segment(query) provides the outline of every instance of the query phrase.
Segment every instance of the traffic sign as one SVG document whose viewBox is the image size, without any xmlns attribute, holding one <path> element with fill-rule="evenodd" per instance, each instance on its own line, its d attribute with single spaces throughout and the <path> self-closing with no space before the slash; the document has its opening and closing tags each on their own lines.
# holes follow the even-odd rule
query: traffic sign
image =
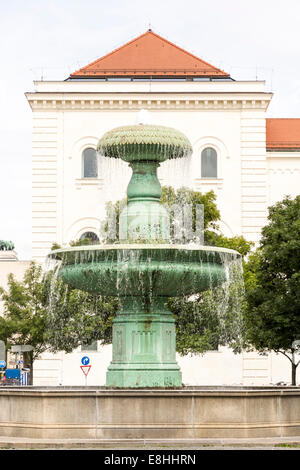
<svg viewBox="0 0 300 470">
<path fill-rule="evenodd" d="M 5 360 L 1 360 L 0 363 L 0 368 L 5 368 L 6 366 L 6 361 Z"/>
<path fill-rule="evenodd" d="M 83 366 L 85 366 L 89 365 L 90 361 L 89 357 L 85 356 L 83 358 L 82 356 L 81 362 Z"/>
<path fill-rule="evenodd" d="M 85 376 L 87 376 L 91 368 L 91 365 L 82 365 L 84 366 L 80 366 Z"/>
</svg>

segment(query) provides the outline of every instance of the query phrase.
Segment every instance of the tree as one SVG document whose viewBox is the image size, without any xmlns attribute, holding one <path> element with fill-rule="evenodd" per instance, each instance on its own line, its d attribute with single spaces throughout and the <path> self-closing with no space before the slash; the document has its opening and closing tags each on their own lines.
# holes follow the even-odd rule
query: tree
<svg viewBox="0 0 300 470">
<path fill-rule="evenodd" d="M 259 351 L 264 352 L 273 351 L 280 353 L 289 359 L 292 371 L 291 378 L 292 385 L 296 385 L 296 371 L 300 361 L 296 361 L 296 353 L 300 338 L 300 195 L 293 199 L 287 197 L 269 208 L 268 223 L 262 230 L 262 236 L 259 248 L 250 256 L 245 268 L 245 279 L 247 306 L 245 318 L 247 330 L 247 341 Z"/>
<path fill-rule="evenodd" d="M 220 213 L 216 205 L 216 196 L 214 192 L 210 191 L 204 194 L 198 191 L 183 187 L 176 189 L 170 186 L 162 186 L 162 192 L 161 201 L 164 206 L 170 210 L 171 241 L 172 243 L 174 233 L 172 229 L 174 214 L 172 210 L 175 206 L 182 207 L 189 204 L 192 208 L 191 214 L 192 216 L 192 229 L 196 231 L 196 210 L 197 206 L 204 206 L 203 217 L 204 241 L 205 245 L 216 246 L 233 249 L 237 251 L 244 257 L 249 253 L 253 245 L 253 243 L 246 240 L 243 236 L 227 237 L 220 233 L 218 222 L 220 221 Z M 118 241 L 119 225 L 119 219 L 121 211 L 126 203 L 126 199 L 119 200 L 114 203 L 110 202 L 106 203 L 107 216 L 102 225 L 105 243 Z M 116 239 L 109 239 L 109 219 L 113 213 L 116 229 Z"/>
<path fill-rule="evenodd" d="M 112 322 L 118 307 L 118 299 L 109 297 L 103 297 L 69 287 L 52 271 L 47 274 L 43 281 L 46 287 L 45 288 L 48 293 L 47 320 L 47 329 L 45 333 L 45 340 L 48 345 L 48 350 L 55 352 L 62 350 L 69 353 L 79 346 L 90 344 L 95 340 L 99 340 L 103 344 L 110 344 L 112 341 Z"/>
<path fill-rule="evenodd" d="M 89 293 L 78 289 L 74 289 L 64 283 L 57 275 L 57 269 L 53 269 L 44 275 L 43 280 L 47 294 L 48 303 L 47 318 L 47 330 L 45 337 L 50 351 L 55 352 L 62 350 L 69 353 L 79 346 L 90 344 L 97 339 L 103 344 L 110 344 L 112 341 L 112 322 L 118 307 L 119 302 L 117 298 L 107 297 Z M 93 240 L 87 238 L 71 241 L 70 245 L 74 247 L 76 246 L 93 245 Z M 52 250 L 62 248 L 56 243 L 52 245 Z"/>
<path fill-rule="evenodd" d="M 26 271 L 22 281 L 17 281 L 11 273 L 8 277 L 8 290 L 0 289 L 0 297 L 4 302 L 4 313 L 0 320 L 0 339 L 4 341 L 8 350 L 12 345 L 32 345 L 35 349 L 28 354 L 26 366 L 31 368 L 31 384 L 33 379 L 33 362 L 46 350 L 54 352 L 61 351 L 70 352 L 80 345 L 90 344 L 93 340 L 100 340 L 103 344 L 112 343 L 112 322 L 117 306 L 117 300 L 109 298 L 104 299 L 82 291 L 70 288 L 57 277 L 57 272 L 53 270 L 43 273 L 41 266 L 33 262 Z"/>
<path fill-rule="evenodd" d="M 217 288 L 190 296 L 169 299 L 168 305 L 175 318 L 176 326 L 176 343 L 177 351 L 183 355 L 190 353 L 201 353 L 216 348 L 221 345 L 231 346 L 235 352 L 241 351 L 244 325 L 242 311 L 244 307 L 244 290 L 241 261 L 237 261 L 229 267 L 230 275 L 230 281 Z M 174 232 L 173 228 L 174 214 L 173 208 L 191 205 L 192 228 L 195 232 L 197 219 L 196 208 L 202 205 L 204 208 L 203 217 L 204 241 L 206 245 L 217 246 L 236 250 L 244 257 L 249 253 L 253 244 L 241 236 L 227 237 L 220 233 L 219 228 L 220 213 L 216 205 L 216 196 L 212 190 L 204 194 L 184 187 L 178 189 L 168 186 L 163 186 L 161 201 L 170 212 L 171 239 L 174 243 Z M 115 214 L 116 225 L 118 229 L 120 211 L 125 202 L 124 200 L 108 204 L 108 211 Z M 108 227 L 107 219 L 103 226 Z"/>
<path fill-rule="evenodd" d="M 231 347 L 234 352 L 240 352 L 243 345 L 244 326 L 242 314 L 245 302 L 244 293 L 244 286 L 241 259 L 228 266 L 229 280 L 221 286 L 190 296 L 169 299 L 169 307 L 174 316 L 176 324 L 176 345 L 178 353 L 185 355 L 189 353 L 200 354 L 223 345 Z M 162 201 L 165 205 L 170 207 L 178 205 L 192 204 L 192 228 L 196 229 L 196 206 L 204 205 L 203 221 L 204 237 L 204 245 L 223 247 L 236 250 L 244 257 L 250 252 L 253 244 L 241 236 L 227 237 L 220 233 L 219 227 L 220 213 L 215 203 L 216 197 L 212 190 L 204 194 L 185 188 L 175 190 L 171 187 L 163 187 Z"/>
<path fill-rule="evenodd" d="M 0 287 L 0 297 L 4 302 L 4 313 L 0 320 L 0 339 L 4 341 L 8 350 L 13 345 L 17 345 L 21 344 L 34 346 L 34 350 L 25 355 L 26 364 L 23 365 L 32 368 L 33 361 L 46 349 L 44 338 L 47 317 L 46 313 L 45 300 L 46 302 L 44 287 L 41 281 L 42 272 L 42 268 L 34 263 L 31 263 L 25 274 L 22 283 L 16 280 L 12 273 L 8 275 L 8 290 L 6 291 Z M 32 372 L 31 374 L 31 384 L 32 382 Z"/>
<path fill-rule="evenodd" d="M 172 298 L 168 300 L 169 307 L 173 314 L 175 319 L 176 329 L 176 349 L 179 354 L 184 355 L 189 353 L 196 354 L 202 354 L 210 350 L 216 350 L 220 346 L 226 346 L 231 348 L 236 353 L 241 352 L 243 345 L 244 326 L 242 314 L 244 301 L 244 295 L 243 280 L 240 263 L 232 268 L 232 274 L 230 282 L 224 284 L 214 289 L 205 291 L 190 297 L 186 296 L 182 298 Z"/>
<path fill-rule="evenodd" d="M 236 353 L 241 352 L 244 345 L 244 331 L 245 327 L 243 314 L 245 307 L 245 298 L 243 274 L 243 265 L 241 259 L 234 260 L 226 267 L 228 274 L 228 280 L 220 286 L 201 292 L 191 296 L 185 296 L 181 298 L 171 298 L 168 302 L 169 307 L 174 316 L 176 324 L 176 346 L 177 350 L 181 355 L 185 355 L 189 353 L 196 354 L 202 354 L 210 350 L 218 349 L 219 346 L 226 346 L 231 348 Z M 228 239 L 228 245 L 224 246 L 226 238 L 220 235 L 223 241 L 223 246 L 232 249 L 237 249 L 237 240 Z M 249 245 L 243 239 L 241 243 L 241 248 Z"/>
<path fill-rule="evenodd" d="M 171 240 L 173 236 L 172 228 L 174 217 L 174 212 L 172 212 L 172 207 L 179 207 L 184 209 L 185 206 L 191 206 L 191 215 L 192 219 L 191 224 L 194 232 L 196 229 L 196 214 L 197 206 L 203 206 L 203 227 L 206 236 L 211 231 L 218 230 L 218 225 L 217 223 L 220 219 L 220 213 L 216 205 L 216 196 L 212 190 L 204 194 L 200 192 L 192 190 L 183 186 L 177 190 L 170 186 L 164 186 L 162 189 L 162 193 L 161 200 L 162 204 L 170 210 Z"/>
</svg>

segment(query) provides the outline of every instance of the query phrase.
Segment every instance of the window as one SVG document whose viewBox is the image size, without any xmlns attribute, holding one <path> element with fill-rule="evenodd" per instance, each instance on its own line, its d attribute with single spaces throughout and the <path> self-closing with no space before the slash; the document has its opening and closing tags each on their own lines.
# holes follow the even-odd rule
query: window
<svg viewBox="0 0 300 470">
<path fill-rule="evenodd" d="M 80 240 L 89 240 L 90 244 L 94 244 L 99 243 L 99 239 L 97 235 L 93 232 L 85 232 L 80 236 Z"/>
<path fill-rule="evenodd" d="M 96 150 L 92 148 L 87 148 L 83 151 L 82 158 L 82 174 L 83 178 L 97 178 L 98 176 L 98 166 Z"/>
<path fill-rule="evenodd" d="M 204 178 L 217 178 L 217 154 L 214 148 L 209 147 L 204 149 L 201 153 L 201 177 Z"/>
</svg>

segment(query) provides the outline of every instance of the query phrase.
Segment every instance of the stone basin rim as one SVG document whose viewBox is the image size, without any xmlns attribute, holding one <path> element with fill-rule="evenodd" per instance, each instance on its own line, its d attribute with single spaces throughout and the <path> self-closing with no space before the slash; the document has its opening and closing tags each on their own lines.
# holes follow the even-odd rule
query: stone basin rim
<svg viewBox="0 0 300 470">
<path fill-rule="evenodd" d="M 221 253 L 233 255 L 237 257 L 241 257 L 241 254 L 235 250 L 226 248 L 206 245 L 190 245 L 168 244 L 101 244 L 97 245 L 87 245 L 63 248 L 51 251 L 46 257 L 55 259 L 56 255 L 65 254 L 63 253 L 81 252 L 88 251 L 86 252 L 97 251 L 108 251 L 113 250 L 117 251 L 128 250 L 134 250 L 138 251 L 145 250 L 165 250 L 188 251 L 201 251 L 215 253 Z"/>
</svg>

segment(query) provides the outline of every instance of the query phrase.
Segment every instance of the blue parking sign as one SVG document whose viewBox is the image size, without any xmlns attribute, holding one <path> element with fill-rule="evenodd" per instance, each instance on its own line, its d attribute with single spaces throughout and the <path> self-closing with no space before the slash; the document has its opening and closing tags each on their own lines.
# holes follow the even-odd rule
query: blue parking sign
<svg viewBox="0 0 300 470">
<path fill-rule="evenodd" d="M 88 365 L 90 361 L 89 357 L 85 356 L 83 357 L 82 357 L 81 361 L 82 365 L 86 366 L 87 365 Z"/>
</svg>

